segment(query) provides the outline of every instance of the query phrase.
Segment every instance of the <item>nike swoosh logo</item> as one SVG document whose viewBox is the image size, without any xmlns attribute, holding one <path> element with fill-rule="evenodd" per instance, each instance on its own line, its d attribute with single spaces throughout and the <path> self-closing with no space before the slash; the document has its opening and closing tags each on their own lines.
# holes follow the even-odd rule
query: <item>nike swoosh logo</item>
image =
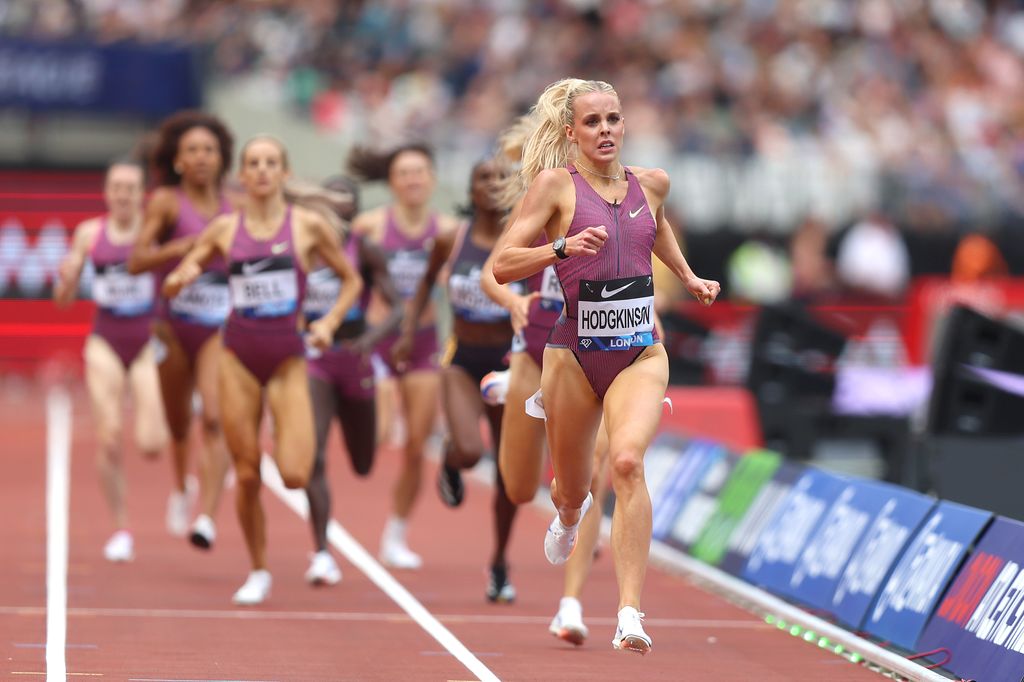
<svg viewBox="0 0 1024 682">
<path fill-rule="evenodd" d="M 632 219 L 638 216 L 641 211 L 643 210 L 643 206 L 639 206 L 635 211 L 630 211 L 628 216 Z"/>
<path fill-rule="evenodd" d="M 270 265 L 273 259 L 271 258 L 265 258 L 258 261 L 250 263 L 243 263 L 242 268 L 243 274 L 248 275 L 258 273 L 265 269 Z"/>
<path fill-rule="evenodd" d="M 631 281 L 620 287 L 610 291 L 608 290 L 607 285 L 602 289 L 601 294 L 602 298 L 609 298 L 623 291 L 637 281 L 632 279 Z"/>
<path fill-rule="evenodd" d="M 277 244 L 272 245 L 270 249 L 272 254 L 279 255 L 285 252 L 288 248 L 288 242 L 282 242 Z"/>
</svg>

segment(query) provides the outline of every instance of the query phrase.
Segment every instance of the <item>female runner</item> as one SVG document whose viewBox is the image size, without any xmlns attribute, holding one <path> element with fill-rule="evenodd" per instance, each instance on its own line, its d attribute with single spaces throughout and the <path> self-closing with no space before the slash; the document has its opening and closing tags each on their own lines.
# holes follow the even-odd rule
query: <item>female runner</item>
<svg viewBox="0 0 1024 682">
<path fill-rule="evenodd" d="M 272 578 L 266 567 L 266 536 L 264 512 L 259 497 L 261 484 L 259 431 L 265 397 L 274 421 L 273 457 L 286 488 L 305 488 L 313 466 L 315 445 L 313 414 L 309 393 L 304 343 L 299 330 L 299 310 L 304 292 L 306 276 L 315 257 L 333 269 L 342 282 L 334 307 L 308 326 L 307 343 L 324 349 L 363 289 L 360 277 L 343 255 L 336 232 L 319 213 L 286 202 L 283 184 L 290 170 L 284 145 L 270 137 L 256 137 L 242 149 L 240 178 L 247 194 L 242 210 L 214 220 L 185 258 L 164 280 L 164 293 L 171 298 L 199 277 L 203 267 L 218 255 L 229 264 L 232 311 L 225 326 L 219 379 L 226 440 L 234 460 L 238 486 L 236 508 L 253 569 L 232 600 L 239 605 L 261 604 L 270 593 Z"/>
<path fill-rule="evenodd" d="M 437 234 L 454 230 L 458 226 L 454 218 L 435 214 L 428 205 L 436 182 L 432 150 L 424 145 L 409 144 L 382 156 L 358 149 L 348 163 L 354 174 L 365 180 L 387 180 L 394 199 L 394 204 L 360 214 L 354 221 L 353 232 L 379 245 L 387 256 L 388 269 L 406 309 L 426 269 L 428 256 Z M 440 387 L 438 373 L 438 342 L 432 306 L 428 306 L 418 318 L 412 318 L 416 325 L 415 343 L 408 357 L 401 362 L 394 361 L 392 350 L 398 339 L 398 334 L 387 336 L 376 349 L 389 374 L 397 379 L 406 429 L 402 472 L 394 487 L 392 513 L 382 533 L 380 556 L 382 563 L 393 568 L 419 569 L 422 559 L 408 547 L 406 536 L 407 525 L 421 487 L 423 448 L 434 427 L 437 415 L 437 395 Z M 368 321 L 376 324 L 383 316 L 372 302 Z M 387 402 L 383 400 L 381 419 L 387 419 Z M 387 396 L 388 381 L 380 383 Z"/>
<path fill-rule="evenodd" d="M 532 111 L 541 121 L 525 146 L 521 173 L 528 188 L 520 214 L 510 228 L 493 265 L 498 283 L 520 280 L 554 263 L 566 304 L 545 348 L 541 383 L 555 477 L 550 494 L 558 512 L 545 537 L 545 554 L 551 563 L 565 563 L 575 546 L 579 523 L 592 504 L 593 446 L 602 417 L 608 436 L 612 484 L 616 497 L 612 531 L 612 546 L 619 586 L 618 625 L 612 646 L 645 654 L 652 644 L 642 625 L 639 607 L 651 536 L 651 507 L 643 472 L 643 456 L 657 428 L 668 377 L 667 357 L 654 328 L 651 254 L 662 260 L 691 293 L 707 305 L 713 302 L 720 289 L 718 283 L 697 277 L 686 262 L 663 212 L 670 181 L 662 169 L 625 168 L 618 159 L 624 135 L 623 116 L 617 94 L 606 82 L 565 79 L 547 87 Z M 543 232 L 551 244 L 533 246 Z"/>
<path fill-rule="evenodd" d="M 86 340 L 84 350 L 85 373 L 98 439 L 97 465 L 102 490 L 112 513 L 116 530 L 104 547 L 104 557 L 111 562 L 131 561 L 134 556 L 134 545 L 125 506 L 125 483 L 121 442 L 121 408 L 126 379 L 131 389 L 135 413 L 135 443 L 146 458 L 156 458 L 166 445 L 168 438 L 161 405 L 154 349 L 150 342 L 155 290 L 152 274 L 131 275 L 126 272 L 126 261 L 141 228 L 144 173 L 140 165 L 118 161 L 107 170 L 103 194 L 109 213 L 86 221 L 76 228 L 69 253 L 60 267 L 53 297 L 62 308 L 73 302 L 84 263 L 90 259 L 95 269 L 91 295 L 97 306 L 92 331 Z"/>
<path fill-rule="evenodd" d="M 217 397 L 217 372 L 221 343 L 219 331 L 230 309 L 226 272 L 222 261 L 217 259 L 197 281 L 173 298 L 160 298 L 153 330 L 158 343 L 158 365 L 164 409 L 172 440 L 174 487 L 167 504 L 167 528 L 174 536 L 188 536 L 194 546 L 209 550 L 217 537 L 214 520 L 230 463 L 223 440 Z M 192 245 L 211 219 L 232 210 L 223 190 L 223 179 L 230 166 L 233 138 L 218 118 L 198 111 L 184 111 L 169 117 L 161 126 L 151 162 L 160 185 L 152 194 L 147 205 L 142 231 L 129 260 L 129 271 L 134 274 L 151 271 L 159 276 L 168 273 Z M 198 453 L 200 512 L 189 533 L 190 495 L 187 484 L 194 389 L 201 398 L 201 444 Z"/>
</svg>

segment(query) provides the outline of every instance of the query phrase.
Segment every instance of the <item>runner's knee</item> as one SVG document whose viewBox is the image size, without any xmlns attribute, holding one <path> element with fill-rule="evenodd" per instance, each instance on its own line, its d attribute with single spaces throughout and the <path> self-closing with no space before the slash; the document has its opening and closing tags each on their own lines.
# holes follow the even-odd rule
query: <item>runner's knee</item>
<svg viewBox="0 0 1024 682">
<path fill-rule="evenodd" d="M 619 482 L 633 482 L 642 479 L 643 467 L 642 452 L 636 448 L 627 447 L 616 450 L 612 453 L 611 466 L 613 478 Z"/>
</svg>

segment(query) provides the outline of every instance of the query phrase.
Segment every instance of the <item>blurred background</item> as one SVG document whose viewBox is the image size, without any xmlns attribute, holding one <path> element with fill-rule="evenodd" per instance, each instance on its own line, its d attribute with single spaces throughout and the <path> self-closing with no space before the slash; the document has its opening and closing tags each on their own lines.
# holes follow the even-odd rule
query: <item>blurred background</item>
<svg viewBox="0 0 1024 682">
<path fill-rule="evenodd" d="M 1024 0 L 142 0 L 0 0 L 0 362 L 7 382 L 33 376 L 57 358 L 75 363 L 92 313 L 88 301 L 60 314 L 45 299 L 74 225 L 101 211 L 101 171 L 111 159 L 134 152 L 161 118 L 181 108 L 204 107 L 225 119 L 239 140 L 265 130 L 286 141 L 297 173 L 315 181 L 340 170 L 354 141 L 381 148 L 424 139 L 438 149 L 438 208 L 448 210 L 465 197 L 470 165 L 491 151 L 497 133 L 532 103 L 546 84 L 568 75 L 606 80 L 618 89 L 627 123 L 625 162 L 666 168 L 672 180 L 669 216 L 697 273 L 723 282 L 720 301 L 707 310 L 684 300 L 670 281 L 659 282 L 659 305 L 667 326 L 677 423 L 742 448 L 763 444 L 794 458 L 908 485 L 1021 518 L 1022 500 L 1011 487 L 1024 407 L 1017 378 L 1024 369 L 1024 334 L 1017 330 L 1024 299 Z M 385 187 L 368 186 L 365 207 L 385 201 Z"/>
</svg>

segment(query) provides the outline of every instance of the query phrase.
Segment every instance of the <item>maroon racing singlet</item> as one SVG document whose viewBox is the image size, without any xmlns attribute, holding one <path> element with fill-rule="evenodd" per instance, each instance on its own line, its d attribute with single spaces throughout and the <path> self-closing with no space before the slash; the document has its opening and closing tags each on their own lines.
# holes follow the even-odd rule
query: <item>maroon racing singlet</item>
<svg viewBox="0 0 1024 682">
<path fill-rule="evenodd" d="M 504 322 L 507 327 L 507 335 L 493 345 L 471 345 L 456 337 L 457 344 L 449 365 L 462 368 L 478 383 L 491 371 L 499 370 L 506 364 L 505 359 L 513 334 L 509 311 L 492 300 L 484 292 L 480 283 L 482 268 L 490 254 L 489 250 L 482 249 L 472 241 L 473 226 L 469 223 L 457 236 L 454 250 L 449 260 L 449 272 L 447 280 L 447 289 L 453 315 L 468 324 L 491 325 Z M 522 287 L 518 282 L 510 285 L 516 293 L 521 293 Z"/>
<path fill-rule="evenodd" d="M 160 315 L 166 319 L 190 361 L 194 364 L 199 351 L 205 342 L 221 328 L 230 310 L 230 299 L 228 291 L 226 265 L 218 254 L 206 267 L 200 277 L 171 300 L 161 300 Z M 180 187 L 177 192 L 179 209 L 177 222 L 168 239 L 200 235 L 213 218 L 231 212 L 231 207 L 222 195 L 218 213 L 209 220 L 201 215 Z M 164 265 L 163 275 L 167 274 L 177 265 L 178 260 Z"/>
<path fill-rule="evenodd" d="M 92 333 L 105 340 L 115 352 L 127 370 L 150 338 L 152 321 L 154 314 L 155 276 L 150 272 L 133 275 L 128 274 L 126 264 L 133 244 L 114 245 L 109 238 L 109 222 L 107 217 L 102 217 L 97 235 L 90 250 L 90 258 L 96 272 L 92 285 L 92 297 L 97 306 Z"/>
<path fill-rule="evenodd" d="M 291 206 L 287 206 L 281 226 L 273 237 L 265 240 L 257 240 L 246 230 L 244 213 L 239 213 L 239 221 L 228 255 L 229 284 L 232 308 L 224 329 L 224 344 L 254 376 L 261 385 L 266 384 L 280 364 L 288 358 L 304 355 L 305 347 L 298 328 L 299 305 L 304 298 L 306 278 L 294 249 Z"/>
<path fill-rule="evenodd" d="M 581 176 L 571 164 L 568 168 L 575 186 L 576 200 L 575 212 L 566 237 L 571 237 L 591 226 L 606 225 L 609 237 L 596 256 L 577 256 L 558 261 L 555 266 L 565 297 L 565 308 L 550 335 L 548 345 L 570 349 L 579 362 L 595 394 L 602 399 L 615 377 L 635 360 L 645 347 L 660 342 L 654 326 L 652 256 L 657 226 L 639 182 L 630 170 L 625 169 L 628 185 L 627 192 L 621 203 L 607 203 Z"/>
<path fill-rule="evenodd" d="M 393 210 L 389 208 L 386 212 L 384 232 L 380 245 L 386 256 L 388 270 L 402 301 L 410 301 L 426 271 L 430 252 L 439 229 L 436 215 L 431 215 L 423 235 L 411 239 L 402 233 L 395 219 Z M 434 325 L 418 328 L 410 355 L 405 366 L 400 370 L 391 360 L 391 351 L 401 334 L 397 332 L 382 339 L 376 350 L 384 362 L 393 376 L 419 370 L 432 370 L 437 368 L 438 354 L 437 334 Z"/>
<path fill-rule="evenodd" d="M 370 298 L 371 288 L 367 283 L 359 299 L 349 310 L 343 322 L 336 332 L 333 346 L 310 358 L 308 362 L 308 373 L 312 377 L 332 385 L 340 396 L 353 400 L 373 400 L 375 395 L 375 383 L 372 365 L 369 359 L 351 349 L 344 341 L 357 338 L 366 331 L 366 311 Z M 307 324 L 325 315 L 334 305 L 341 291 L 342 283 L 333 269 L 325 267 L 313 271 L 308 275 L 306 293 L 303 304 L 303 311 Z M 373 274 L 364 272 L 360 255 L 360 236 L 349 234 L 344 249 L 345 254 L 356 270 L 361 272 L 365 282 L 370 283 Z"/>
</svg>

